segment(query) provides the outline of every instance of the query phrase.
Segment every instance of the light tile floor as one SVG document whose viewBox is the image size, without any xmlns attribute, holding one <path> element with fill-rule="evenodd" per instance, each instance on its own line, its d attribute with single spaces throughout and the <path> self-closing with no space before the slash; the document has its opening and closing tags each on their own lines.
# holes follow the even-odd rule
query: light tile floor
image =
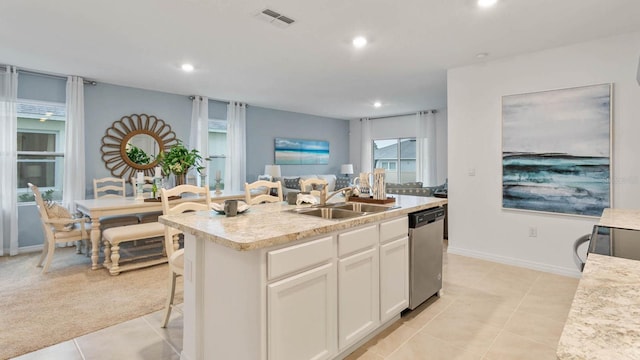
<svg viewBox="0 0 640 360">
<path fill-rule="evenodd" d="M 346 360 L 458 359 L 462 360 L 471 359 L 496 360 L 501 359 L 535 360 L 556 359 L 555 350 L 579 280 L 572 278 L 450 254 L 444 253 L 443 292 L 441 298 L 433 297 L 412 312 L 408 312 L 397 322 L 350 355 Z M 22 360 L 45 359 L 49 360 L 136 359 L 178 359 L 182 346 L 182 315 L 175 310 L 167 330 L 160 328 L 162 310 L 16 358 Z"/>
</svg>

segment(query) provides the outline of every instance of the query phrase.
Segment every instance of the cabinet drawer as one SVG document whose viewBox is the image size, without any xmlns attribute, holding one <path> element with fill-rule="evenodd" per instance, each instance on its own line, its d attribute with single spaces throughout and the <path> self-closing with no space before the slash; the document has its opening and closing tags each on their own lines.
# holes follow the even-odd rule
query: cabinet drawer
<svg viewBox="0 0 640 360">
<path fill-rule="evenodd" d="M 386 242 L 402 236 L 407 236 L 408 232 L 408 217 L 404 217 L 382 223 L 380 226 L 380 243 Z"/>
<path fill-rule="evenodd" d="M 268 281 L 293 272 L 299 271 L 330 260 L 333 256 L 333 237 L 330 236 L 277 250 L 267 252 L 267 271 Z"/>
<path fill-rule="evenodd" d="M 378 243 L 378 230 L 377 225 L 372 225 L 366 227 L 343 233 L 338 235 L 338 256 L 340 257 L 372 246 Z"/>
</svg>

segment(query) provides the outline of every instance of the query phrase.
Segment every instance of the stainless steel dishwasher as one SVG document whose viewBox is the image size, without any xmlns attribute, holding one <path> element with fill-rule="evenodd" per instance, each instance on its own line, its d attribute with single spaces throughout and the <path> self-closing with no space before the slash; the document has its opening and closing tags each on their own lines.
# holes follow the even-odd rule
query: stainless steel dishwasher
<svg viewBox="0 0 640 360">
<path fill-rule="evenodd" d="M 411 311 L 433 295 L 439 293 L 442 288 L 443 248 L 443 226 L 445 214 L 444 208 L 440 207 L 409 214 L 409 246 L 410 258 L 409 265 L 410 269 L 409 273 L 410 279 L 409 307 Z"/>
</svg>

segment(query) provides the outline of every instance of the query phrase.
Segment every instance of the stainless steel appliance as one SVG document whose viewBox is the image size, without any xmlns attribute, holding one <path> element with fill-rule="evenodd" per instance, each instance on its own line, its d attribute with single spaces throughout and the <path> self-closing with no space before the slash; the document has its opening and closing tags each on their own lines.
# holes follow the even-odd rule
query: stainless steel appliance
<svg viewBox="0 0 640 360">
<path fill-rule="evenodd" d="M 409 214 L 409 233 L 410 259 L 409 263 L 410 269 L 410 294 L 409 307 L 412 311 L 423 302 L 433 295 L 440 292 L 442 288 L 443 247 L 443 220 L 445 217 L 445 209 L 440 207 L 440 208 L 429 209 Z"/>
<path fill-rule="evenodd" d="M 603 255 L 625 258 L 635 260 L 640 260 L 640 230 L 636 230 L 595 225 L 591 234 L 585 235 L 577 239 L 574 243 L 574 258 L 581 272 L 585 266 L 586 259 L 582 259 L 578 253 L 581 244 L 588 243 L 587 254 L 592 253 Z"/>
</svg>

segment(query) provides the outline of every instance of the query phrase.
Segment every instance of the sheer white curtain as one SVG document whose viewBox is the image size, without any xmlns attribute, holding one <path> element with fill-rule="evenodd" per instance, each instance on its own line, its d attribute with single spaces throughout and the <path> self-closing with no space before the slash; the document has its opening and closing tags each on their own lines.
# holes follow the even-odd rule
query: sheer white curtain
<svg viewBox="0 0 640 360">
<path fill-rule="evenodd" d="M 235 102 L 230 102 L 227 108 L 227 157 L 225 162 L 224 189 L 232 191 L 242 191 L 246 180 L 246 104 Z"/>
<path fill-rule="evenodd" d="M 371 126 L 371 120 L 368 118 L 363 118 L 359 121 L 361 121 L 361 165 L 360 172 L 371 172 L 373 168 L 372 165 L 372 156 L 373 158 L 372 149 Z"/>
<path fill-rule="evenodd" d="M 63 205 L 72 212 L 76 211 L 75 201 L 84 199 L 86 186 L 85 181 L 85 164 L 84 101 L 84 87 L 83 78 L 75 76 L 68 76 L 66 88 L 66 109 L 67 115 L 65 127 L 65 151 L 63 183 Z"/>
<path fill-rule="evenodd" d="M 416 181 L 420 181 L 426 186 L 437 186 L 436 143 L 436 132 L 435 111 L 431 110 L 432 111 L 420 112 L 416 114 L 417 129 L 416 134 Z"/>
<path fill-rule="evenodd" d="M 0 214 L 0 256 L 4 254 L 7 248 L 10 255 L 16 255 L 18 251 L 17 188 L 17 114 L 16 109 L 18 76 L 17 69 L 12 66 L 0 67 L 0 124 L 1 128 L 0 135 L 0 201 L 1 205 Z"/>
<path fill-rule="evenodd" d="M 208 97 L 194 96 L 192 103 L 192 111 L 189 144 L 190 148 L 198 150 L 203 159 L 209 155 L 208 146 Z M 201 172 L 201 174 L 208 174 L 208 165 L 207 161 L 203 161 L 202 165 L 204 168 Z M 200 176 L 196 176 L 196 181 L 199 186 L 205 186 L 205 184 L 201 184 L 201 180 Z"/>
</svg>

